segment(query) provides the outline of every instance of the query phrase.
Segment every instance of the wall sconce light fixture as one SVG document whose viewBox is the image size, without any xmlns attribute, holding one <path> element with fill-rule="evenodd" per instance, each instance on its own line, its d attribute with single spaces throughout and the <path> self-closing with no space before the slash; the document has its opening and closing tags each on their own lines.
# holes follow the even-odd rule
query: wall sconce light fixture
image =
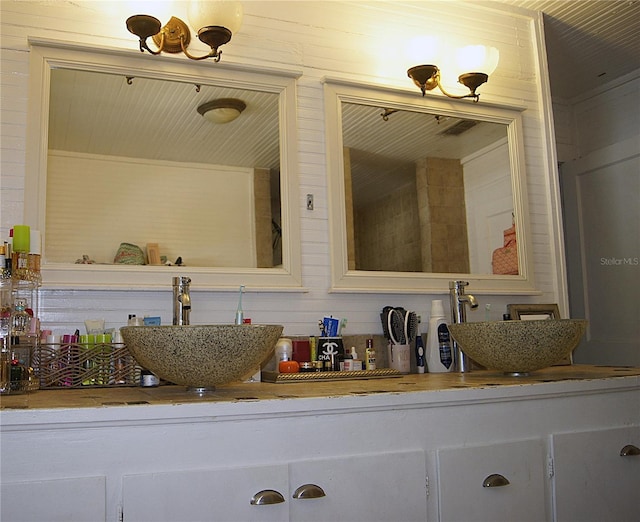
<svg viewBox="0 0 640 522">
<path fill-rule="evenodd" d="M 241 100 L 233 98 L 221 98 L 203 104 L 198 107 L 197 110 L 204 118 L 213 123 L 220 124 L 228 123 L 236 119 L 246 107 L 246 104 Z"/>
<path fill-rule="evenodd" d="M 197 32 L 198 39 L 210 47 L 210 52 L 202 56 L 194 56 L 187 51 L 191 38 L 191 33 L 187 24 L 177 17 L 172 17 L 163 28 L 159 19 L 150 15 L 142 14 L 130 16 L 126 21 L 127 29 L 139 38 L 140 52 L 148 51 L 150 54 L 157 55 L 163 52 L 174 53 L 182 52 L 189 58 L 196 61 L 212 57 L 216 63 L 220 61 L 222 52 L 218 48 L 230 41 L 231 37 L 241 26 L 243 14 L 242 4 L 238 1 L 220 0 L 191 0 L 189 7 L 188 16 L 190 24 L 195 28 L 199 28 Z M 158 50 L 152 50 L 147 43 L 150 36 L 153 40 Z"/>
<path fill-rule="evenodd" d="M 420 65 L 412 67 L 406 73 L 421 90 L 423 97 L 426 92 L 438 87 L 443 94 L 451 98 L 459 99 L 466 98 L 472 98 L 474 102 L 478 102 L 479 96 L 476 92 L 477 88 L 488 80 L 489 75 L 493 73 L 497 66 L 499 58 L 499 51 L 493 47 L 477 46 L 467 46 L 458 51 L 456 57 L 456 66 L 461 73 L 458 77 L 458 82 L 469 88 L 470 94 L 458 95 L 452 94 L 446 91 L 441 82 L 441 71 L 436 65 Z"/>
</svg>

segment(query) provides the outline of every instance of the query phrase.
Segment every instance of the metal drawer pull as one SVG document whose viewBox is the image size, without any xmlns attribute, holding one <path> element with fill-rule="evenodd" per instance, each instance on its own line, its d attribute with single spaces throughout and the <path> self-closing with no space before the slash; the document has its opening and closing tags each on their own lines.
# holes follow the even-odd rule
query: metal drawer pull
<svg viewBox="0 0 640 522">
<path fill-rule="evenodd" d="M 251 505 L 268 505 L 277 504 L 285 502 L 284 497 L 278 491 L 267 489 L 268 490 L 263 490 L 255 494 L 250 501 Z"/>
<path fill-rule="evenodd" d="M 510 482 L 503 476 L 499 474 L 491 474 L 484 479 L 482 486 L 487 488 L 492 487 L 502 487 L 510 484 Z"/>
<path fill-rule="evenodd" d="M 623 447 L 620 452 L 620 456 L 640 456 L 640 448 L 634 445 L 629 444 Z"/>
<path fill-rule="evenodd" d="M 296 489 L 293 495 L 293 499 L 309 499 L 325 497 L 326 495 L 322 488 L 314 484 L 304 484 Z"/>
</svg>

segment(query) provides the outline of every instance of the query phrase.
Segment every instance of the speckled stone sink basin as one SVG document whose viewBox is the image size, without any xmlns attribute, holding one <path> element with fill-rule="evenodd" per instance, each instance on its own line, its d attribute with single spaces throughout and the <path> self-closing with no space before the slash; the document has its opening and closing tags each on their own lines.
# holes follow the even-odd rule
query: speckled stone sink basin
<svg viewBox="0 0 640 522">
<path fill-rule="evenodd" d="M 161 378 L 178 385 L 184 385 L 194 389 L 212 389 L 216 386 L 240 380 L 253 374 L 257 368 L 271 353 L 283 330 L 281 325 L 221 325 L 156 326 L 129 326 L 121 328 L 122 335 L 128 348 L 139 364 L 153 372 Z"/>
<path fill-rule="evenodd" d="M 519 320 L 454 324 L 448 326 L 453 338 L 468 357 L 488 369 L 501 371 L 510 374 L 524 374 L 548 367 L 568 357 L 578 344 L 586 328 L 587 321 L 579 319 L 559 320 Z"/>
</svg>

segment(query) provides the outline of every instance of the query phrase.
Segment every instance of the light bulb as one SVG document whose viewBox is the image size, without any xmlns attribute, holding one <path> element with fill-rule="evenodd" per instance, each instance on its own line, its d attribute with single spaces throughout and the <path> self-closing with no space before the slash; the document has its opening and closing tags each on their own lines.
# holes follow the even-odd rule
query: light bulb
<svg viewBox="0 0 640 522">
<path fill-rule="evenodd" d="M 216 1 L 206 0 L 190 0 L 188 10 L 188 19 L 190 24 L 195 31 L 207 26 L 221 26 L 227 28 L 234 34 L 238 31 L 242 23 L 243 15 L 243 10 L 241 2 L 237 1 L 223 0 Z"/>
<path fill-rule="evenodd" d="M 406 51 L 406 55 L 411 65 L 439 65 L 440 53 L 440 45 L 437 37 L 431 36 L 419 36 L 411 39 L 408 47 Z"/>
<path fill-rule="evenodd" d="M 480 45 L 471 45 L 459 49 L 456 54 L 456 61 L 458 70 L 460 74 L 472 72 L 481 72 L 490 75 L 494 72 L 498 64 L 499 58 L 499 52 L 496 48 Z"/>
</svg>

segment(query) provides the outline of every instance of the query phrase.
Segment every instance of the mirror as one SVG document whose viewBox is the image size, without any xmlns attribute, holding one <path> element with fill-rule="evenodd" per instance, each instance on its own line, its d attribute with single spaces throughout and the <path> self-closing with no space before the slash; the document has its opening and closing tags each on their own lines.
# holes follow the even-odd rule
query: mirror
<svg viewBox="0 0 640 522">
<path fill-rule="evenodd" d="M 28 165 L 27 190 L 34 191 L 25 210 L 28 219 L 43 231 L 43 284 L 53 286 L 166 286 L 173 274 L 190 275 L 198 288 L 273 287 L 300 288 L 299 228 L 296 201 L 290 201 L 298 192 L 290 143 L 295 143 L 295 79 L 299 73 L 288 71 L 253 71 L 231 64 L 203 67 L 198 64 L 142 59 L 124 52 L 112 54 L 40 41 L 31 47 L 32 87 L 30 102 L 31 123 L 30 132 L 37 144 L 37 160 Z M 222 99 L 241 100 L 245 107 L 235 120 L 225 123 L 212 123 L 197 110 L 205 103 Z M 121 264 L 121 243 L 133 244 L 149 252 L 150 266 Z M 93 264 L 75 263 L 85 254 Z"/>
<path fill-rule="evenodd" d="M 328 129 L 327 142 L 330 161 L 333 281 L 334 290 L 396 290 L 407 291 L 444 290 L 449 280 L 462 278 L 474 281 L 474 288 L 497 292 L 528 291 L 533 284 L 528 267 L 528 220 L 521 159 L 522 152 L 519 111 L 427 98 L 422 100 L 398 91 L 380 91 L 351 83 L 328 80 L 325 85 Z"/>
<path fill-rule="evenodd" d="M 85 254 L 99 264 L 112 264 L 122 241 L 138 245 L 157 244 L 161 256 L 171 262 L 180 257 L 186 267 L 274 267 L 281 263 L 280 169 L 278 111 L 278 94 L 241 89 L 61 68 L 53 68 L 50 75 L 45 259 L 51 263 L 68 263 Z M 221 124 L 206 120 L 196 109 L 212 100 L 238 99 L 247 106 L 234 121 Z"/>
</svg>

